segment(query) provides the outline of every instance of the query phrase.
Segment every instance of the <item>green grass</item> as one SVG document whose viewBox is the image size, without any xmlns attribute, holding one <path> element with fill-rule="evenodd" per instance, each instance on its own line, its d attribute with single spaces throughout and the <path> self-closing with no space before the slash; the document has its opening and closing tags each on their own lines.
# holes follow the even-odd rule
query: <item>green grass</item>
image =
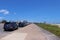
<svg viewBox="0 0 60 40">
<path fill-rule="evenodd" d="M 59 37 L 60 37 L 60 29 L 57 25 L 53 25 L 41 23 L 37 23 L 38 26 L 43 28 L 47 30 L 56 35 Z"/>
</svg>

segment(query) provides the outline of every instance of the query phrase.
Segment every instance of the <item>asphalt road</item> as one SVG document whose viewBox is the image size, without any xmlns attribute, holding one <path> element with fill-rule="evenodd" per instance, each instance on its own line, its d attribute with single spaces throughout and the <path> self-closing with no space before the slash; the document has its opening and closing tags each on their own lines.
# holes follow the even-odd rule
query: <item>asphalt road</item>
<svg viewBox="0 0 60 40">
<path fill-rule="evenodd" d="M 12 40 L 60 40 L 60 38 L 59 38 L 53 34 L 43 29 L 38 27 L 37 25 L 33 24 L 31 24 L 25 27 L 21 28 L 19 28 L 19 29 L 12 32 L 7 32 L 3 31 L 3 24 L 0 24 L 0 40 L 9 40 L 7 39 Z"/>
</svg>

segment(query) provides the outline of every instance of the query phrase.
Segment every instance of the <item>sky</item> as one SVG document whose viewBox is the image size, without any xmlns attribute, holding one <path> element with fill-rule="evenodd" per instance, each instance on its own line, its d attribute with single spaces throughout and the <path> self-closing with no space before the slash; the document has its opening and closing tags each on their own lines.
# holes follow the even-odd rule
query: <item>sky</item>
<svg viewBox="0 0 60 40">
<path fill-rule="evenodd" d="M 26 20 L 33 22 L 44 22 L 45 21 L 49 23 L 60 23 L 60 0 L 0 0 L 0 20 L 2 20 L 2 19 L 15 21 Z"/>
</svg>

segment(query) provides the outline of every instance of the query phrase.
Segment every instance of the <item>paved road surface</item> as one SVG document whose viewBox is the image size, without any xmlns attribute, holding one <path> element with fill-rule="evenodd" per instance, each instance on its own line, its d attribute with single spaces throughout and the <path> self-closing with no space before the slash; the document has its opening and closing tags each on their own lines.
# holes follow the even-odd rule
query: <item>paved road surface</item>
<svg viewBox="0 0 60 40">
<path fill-rule="evenodd" d="M 60 38 L 59 38 L 53 34 L 43 29 L 38 27 L 38 26 L 34 24 L 31 24 L 23 28 L 19 28 L 18 30 L 11 32 L 6 32 L 2 31 L 2 28 L 0 31 L 3 33 L 0 33 L 0 35 L 4 35 L 2 36 L 0 36 L 0 40 L 9 40 L 7 39 L 12 40 L 60 40 Z M 3 38 L 3 36 L 4 36 L 4 37 Z"/>
</svg>

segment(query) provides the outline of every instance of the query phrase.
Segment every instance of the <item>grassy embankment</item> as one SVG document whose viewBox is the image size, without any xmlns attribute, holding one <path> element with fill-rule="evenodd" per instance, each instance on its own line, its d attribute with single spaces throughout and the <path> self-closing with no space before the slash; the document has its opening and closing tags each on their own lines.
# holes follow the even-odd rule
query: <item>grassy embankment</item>
<svg viewBox="0 0 60 40">
<path fill-rule="evenodd" d="M 60 28 L 58 27 L 56 26 L 58 25 L 53 25 L 41 23 L 37 23 L 38 26 L 44 28 L 46 30 L 47 30 L 56 35 L 59 37 L 60 37 Z"/>
</svg>

